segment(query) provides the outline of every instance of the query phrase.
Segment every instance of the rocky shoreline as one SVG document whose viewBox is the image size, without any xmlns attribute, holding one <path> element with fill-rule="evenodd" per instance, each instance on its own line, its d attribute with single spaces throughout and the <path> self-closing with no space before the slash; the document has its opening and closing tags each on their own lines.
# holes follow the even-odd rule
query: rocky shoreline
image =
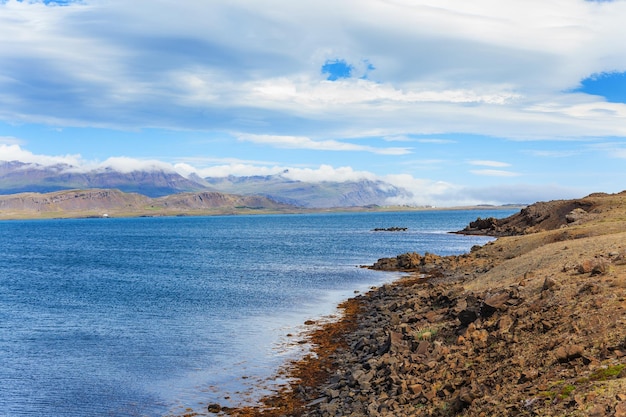
<svg viewBox="0 0 626 417">
<path fill-rule="evenodd" d="M 275 396 L 265 398 L 260 406 L 229 410 L 213 404 L 208 415 L 259 416 L 599 416 L 626 417 L 626 192 L 613 195 L 595 194 L 579 200 L 537 203 L 506 219 L 478 219 L 463 232 L 495 235 L 500 238 L 465 255 L 441 257 L 436 255 L 411 253 L 377 261 L 373 269 L 407 271 L 408 276 L 347 301 L 342 306 L 344 317 L 311 333 L 312 354 L 293 364 L 289 371 L 293 381 Z"/>
</svg>

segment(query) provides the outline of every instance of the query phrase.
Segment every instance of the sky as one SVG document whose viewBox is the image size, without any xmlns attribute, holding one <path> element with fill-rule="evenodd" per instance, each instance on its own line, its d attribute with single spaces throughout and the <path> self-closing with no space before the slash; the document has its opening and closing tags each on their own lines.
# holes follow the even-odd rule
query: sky
<svg viewBox="0 0 626 417">
<path fill-rule="evenodd" d="M 204 176 L 267 175 L 288 171 L 292 178 L 306 181 L 377 179 L 411 190 L 414 196 L 395 203 L 421 205 L 508 204 L 581 197 L 594 192 L 621 192 L 626 186 L 626 0 L 600 1 L 570 0 L 300 0 L 90 0 L 72 1 L 0 0 L 0 160 L 17 160 L 42 164 L 68 163 L 85 169 L 110 165 L 124 170 L 160 168 Z"/>
</svg>

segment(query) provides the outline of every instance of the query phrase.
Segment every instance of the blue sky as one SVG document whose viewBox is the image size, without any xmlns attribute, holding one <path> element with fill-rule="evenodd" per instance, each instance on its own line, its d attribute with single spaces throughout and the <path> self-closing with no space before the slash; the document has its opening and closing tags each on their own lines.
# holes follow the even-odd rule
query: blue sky
<svg viewBox="0 0 626 417">
<path fill-rule="evenodd" d="M 593 192 L 618 192 L 626 188 L 626 46 L 623 41 L 626 1 L 531 0 L 527 1 L 404 0 L 288 1 L 98 0 L 66 1 L 0 0 L 0 160 L 18 160 L 48 164 L 63 162 L 88 169 L 111 165 L 126 170 L 155 167 L 208 176 L 272 174 L 288 169 L 292 178 L 313 181 L 377 178 L 411 190 L 415 197 L 398 203 L 443 205 L 523 202 L 580 197 Z"/>
</svg>

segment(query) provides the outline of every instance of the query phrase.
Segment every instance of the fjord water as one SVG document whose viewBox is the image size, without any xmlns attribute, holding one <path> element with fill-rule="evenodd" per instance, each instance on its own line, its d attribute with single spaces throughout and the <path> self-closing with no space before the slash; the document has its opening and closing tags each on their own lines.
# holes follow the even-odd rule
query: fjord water
<svg viewBox="0 0 626 417">
<path fill-rule="evenodd" d="M 410 251 L 455 254 L 467 252 L 472 245 L 486 243 L 486 238 L 454 235 L 445 232 L 460 229 L 476 217 L 507 216 L 514 211 L 473 211 L 422 211 L 416 212 L 107 219 L 6 221 L 0 223 L 0 416 L 160 416 L 181 413 L 188 407 L 200 410 L 204 403 L 246 400 L 246 391 L 274 373 L 294 351 L 287 335 L 301 332 L 303 320 L 331 314 L 337 302 L 359 292 L 398 276 L 356 267 Z M 372 232 L 372 228 L 409 227 L 406 232 Z"/>
</svg>

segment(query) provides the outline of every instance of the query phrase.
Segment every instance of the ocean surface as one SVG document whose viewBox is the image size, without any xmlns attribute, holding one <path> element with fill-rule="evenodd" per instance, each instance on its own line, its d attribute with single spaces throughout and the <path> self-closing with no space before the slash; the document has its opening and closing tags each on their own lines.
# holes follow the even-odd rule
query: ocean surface
<svg viewBox="0 0 626 417">
<path fill-rule="evenodd" d="M 254 401 L 259 392 L 255 387 L 278 371 L 287 359 L 297 357 L 302 347 L 297 341 L 304 330 L 303 321 L 334 314 L 337 303 L 367 289 L 395 279 L 399 275 L 367 270 L 357 266 L 410 251 L 447 255 L 468 252 L 472 245 L 486 243 L 488 238 L 460 236 L 446 232 L 460 229 L 478 217 L 506 217 L 515 211 L 424 211 L 414 212 L 109 219 L 0 221 L 0 416 L 86 417 L 91 416 L 161 416 L 182 414 L 187 408 L 202 412 L 210 402 L 232 405 L 241 401 Z M 409 227 L 406 232 L 372 232 L 372 228 Z"/>
</svg>

